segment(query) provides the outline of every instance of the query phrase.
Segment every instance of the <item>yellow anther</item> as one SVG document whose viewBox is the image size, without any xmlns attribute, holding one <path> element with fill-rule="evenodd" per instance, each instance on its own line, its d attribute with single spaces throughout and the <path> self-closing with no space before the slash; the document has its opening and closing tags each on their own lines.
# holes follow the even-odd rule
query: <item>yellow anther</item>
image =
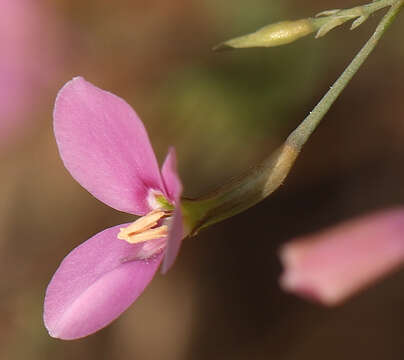
<svg viewBox="0 0 404 360">
<path fill-rule="evenodd" d="M 126 237 L 120 237 L 118 234 L 118 239 L 122 239 L 132 244 L 153 240 L 161 238 L 167 237 L 168 233 L 168 228 L 166 225 L 162 225 L 162 226 L 139 233 L 130 235 Z"/>
<path fill-rule="evenodd" d="M 168 233 L 168 229 L 167 225 L 163 225 L 156 227 L 159 221 L 164 218 L 170 215 L 170 213 L 165 211 L 159 210 L 153 210 L 153 211 L 142 217 L 138 219 L 127 227 L 125 228 L 121 228 L 119 234 L 117 235 L 118 239 L 124 240 L 132 244 L 147 241 L 164 237 L 166 237 Z"/>
</svg>

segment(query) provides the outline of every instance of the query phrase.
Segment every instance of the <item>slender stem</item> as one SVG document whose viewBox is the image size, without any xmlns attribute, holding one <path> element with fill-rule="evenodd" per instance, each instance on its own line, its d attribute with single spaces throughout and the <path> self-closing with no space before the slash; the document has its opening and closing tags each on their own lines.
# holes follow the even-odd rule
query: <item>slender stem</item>
<svg viewBox="0 0 404 360">
<path fill-rule="evenodd" d="M 337 11 L 333 14 L 328 16 L 323 16 L 317 17 L 313 19 L 313 24 L 318 28 L 330 21 L 332 19 L 337 17 L 340 18 L 346 18 L 347 22 L 350 18 L 354 18 L 362 16 L 368 16 L 379 10 L 392 5 L 398 0 L 379 0 L 371 3 Z"/>
<path fill-rule="evenodd" d="M 300 149 L 320 123 L 324 116 L 358 70 L 376 46 L 386 30 L 398 13 L 404 2 L 403 0 L 396 2 L 389 10 L 379 24 L 371 37 L 340 76 L 321 100 L 304 120 L 289 136 L 286 141 L 288 143 L 299 149 Z"/>
<path fill-rule="evenodd" d="M 374 33 L 337 80 L 313 110 L 289 136 L 283 145 L 260 164 L 253 168 L 248 173 L 208 195 L 198 199 L 183 199 L 182 203 L 183 213 L 190 231 L 192 235 L 203 228 L 237 214 L 258 203 L 278 188 L 287 176 L 302 147 L 319 124 L 324 116 L 372 51 L 403 5 L 404 0 L 394 1 L 394 3 L 378 25 Z M 379 0 L 381 5 L 385 0 Z"/>
</svg>

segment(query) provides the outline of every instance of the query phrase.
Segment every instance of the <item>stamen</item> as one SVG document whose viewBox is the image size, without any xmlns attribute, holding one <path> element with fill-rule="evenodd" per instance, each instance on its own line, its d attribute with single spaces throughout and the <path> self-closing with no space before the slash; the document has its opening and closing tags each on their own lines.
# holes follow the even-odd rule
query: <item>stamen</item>
<svg viewBox="0 0 404 360">
<path fill-rule="evenodd" d="M 119 234 L 117 235 L 118 239 L 124 240 L 132 244 L 143 242 L 155 239 L 167 237 L 168 233 L 168 229 L 167 225 L 163 225 L 156 227 L 159 221 L 164 218 L 170 216 L 170 212 L 159 210 L 154 210 L 146 215 L 138 219 L 127 227 L 125 228 L 121 228 Z"/>
<path fill-rule="evenodd" d="M 120 236 L 120 234 L 118 234 L 118 239 L 126 240 L 128 242 L 132 244 L 143 242 L 160 238 L 164 238 L 167 237 L 168 233 L 168 228 L 166 225 L 162 225 L 162 226 L 139 233 L 130 235 L 125 237 Z"/>
</svg>

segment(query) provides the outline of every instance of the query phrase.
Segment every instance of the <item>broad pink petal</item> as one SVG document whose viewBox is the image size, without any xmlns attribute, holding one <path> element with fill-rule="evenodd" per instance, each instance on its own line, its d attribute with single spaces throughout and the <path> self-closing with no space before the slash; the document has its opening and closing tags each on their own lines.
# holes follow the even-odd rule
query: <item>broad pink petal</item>
<svg viewBox="0 0 404 360">
<path fill-rule="evenodd" d="M 136 255 L 142 244 L 132 245 L 116 238 L 119 228 L 126 224 L 107 229 L 99 233 L 76 248 L 65 258 L 51 280 L 46 292 L 44 308 L 44 322 L 51 336 L 63 339 L 74 339 L 86 336 L 99 330 L 107 325 L 115 319 L 133 303 L 152 279 L 162 259 L 162 252 L 149 260 L 132 260 Z"/>
<path fill-rule="evenodd" d="M 62 88 L 57 96 L 54 113 L 54 130 L 61 157 L 66 167 L 75 179 L 92 194 L 100 200 L 118 210 L 141 215 L 151 210 L 146 200 L 150 189 L 158 190 L 165 193 L 164 187 L 156 159 L 146 131 L 141 121 L 133 109 L 122 99 L 111 93 L 101 90 L 85 80 L 80 76 L 70 81 Z"/>
<path fill-rule="evenodd" d="M 404 208 L 397 208 L 349 221 L 335 227 L 310 236 L 292 241 L 281 249 L 281 258 L 285 269 L 280 281 L 284 289 L 321 302 L 326 305 L 334 305 L 339 303 L 387 273 L 395 269 L 404 262 Z"/>
<path fill-rule="evenodd" d="M 181 207 L 177 206 L 174 212 L 173 218 L 168 237 L 164 260 L 162 265 L 161 272 L 164 274 L 169 270 L 174 263 L 179 251 L 184 235 L 183 221 Z"/>
<path fill-rule="evenodd" d="M 176 203 L 179 200 L 182 192 L 182 184 L 177 172 L 177 162 L 175 149 L 171 146 L 162 167 L 162 174 L 163 178 L 169 198 Z"/>
</svg>

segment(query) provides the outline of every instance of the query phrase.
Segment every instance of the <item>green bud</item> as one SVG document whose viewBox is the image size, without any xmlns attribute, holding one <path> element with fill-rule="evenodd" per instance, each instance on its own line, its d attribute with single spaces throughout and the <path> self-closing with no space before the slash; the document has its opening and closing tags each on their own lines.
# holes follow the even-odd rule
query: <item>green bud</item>
<svg viewBox="0 0 404 360">
<path fill-rule="evenodd" d="M 283 21 L 268 25 L 256 31 L 256 32 L 232 39 L 222 43 L 214 47 L 213 50 L 223 50 L 233 48 L 265 47 L 272 47 L 290 43 L 317 30 L 313 24 L 313 19 L 308 18 L 294 21 Z"/>
</svg>

